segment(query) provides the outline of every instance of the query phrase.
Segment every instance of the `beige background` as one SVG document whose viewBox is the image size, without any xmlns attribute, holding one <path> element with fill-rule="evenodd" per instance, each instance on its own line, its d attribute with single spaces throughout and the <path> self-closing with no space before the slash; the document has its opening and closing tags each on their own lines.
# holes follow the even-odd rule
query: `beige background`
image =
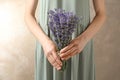
<svg viewBox="0 0 120 80">
<path fill-rule="evenodd" d="M 0 80 L 33 80 L 34 78 L 34 62 L 35 42 L 35 38 L 30 32 L 24 22 L 24 11 L 25 7 L 24 0 L 0 0 Z M 94 38 L 94 50 L 96 66 L 96 80 L 120 80 L 120 66 L 119 62 L 120 52 L 120 40 L 119 36 L 120 32 L 120 8 L 119 3 L 120 5 L 120 0 L 106 0 L 106 4 L 107 14 L 108 17 L 106 22 L 101 29 L 96 35 Z M 95 15 L 94 14 L 92 9 L 91 13 L 92 12 L 91 16 Z"/>
</svg>

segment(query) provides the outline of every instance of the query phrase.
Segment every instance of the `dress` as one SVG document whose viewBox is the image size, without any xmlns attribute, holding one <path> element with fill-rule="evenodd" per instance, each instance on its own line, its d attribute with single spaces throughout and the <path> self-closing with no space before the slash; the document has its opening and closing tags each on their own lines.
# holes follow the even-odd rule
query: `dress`
<svg viewBox="0 0 120 80">
<path fill-rule="evenodd" d="M 54 68 L 51 65 L 48 61 L 44 54 L 43 48 L 42 48 L 40 43 L 36 40 L 35 60 L 35 80 L 95 80 L 95 64 L 94 60 L 93 45 L 93 39 L 91 39 L 86 45 L 80 54 L 78 54 L 74 56 L 68 60 L 68 66 L 66 71 L 64 72 L 60 72 L 58 71 Z M 74 38 L 81 34 L 87 28 L 89 23 L 90 23 L 90 13 L 89 0 L 39 0 L 40 8 L 40 13 L 38 22 L 41 26 L 45 33 L 51 38 L 53 37 L 53 36 L 50 31 L 47 25 L 48 20 L 47 11 L 51 9 L 53 10 L 55 8 L 61 8 L 67 11 L 72 11 L 76 13 L 78 17 L 79 16 L 82 16 L 83 18 L 82 23 L 76 30 L 73 34 L 73 37 L 71 38 Z"/>
</svg>

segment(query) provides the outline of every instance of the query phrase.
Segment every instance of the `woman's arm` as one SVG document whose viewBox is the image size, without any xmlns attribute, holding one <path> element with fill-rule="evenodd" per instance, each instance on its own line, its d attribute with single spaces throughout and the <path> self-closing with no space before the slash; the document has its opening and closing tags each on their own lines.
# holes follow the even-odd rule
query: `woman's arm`
<svg viewBox="0 0 120 80">
<path fill-rule="evenodd" d="M 60 51 L 61 55 L 60 56 L 62 60 L 66 60 L 75 55 L 76 54 L 80 53 L 83 49 L 89 40 L 93 38 L 93 37 L 100 29 L 105 21 L 106 17 L 105 6 L 104 0 L 93 0 L 93 3 L 96 15 L 95 16 L 93 20 L 86 30 L 80 35 L 78 37 L 71 41 L 69 45 L 64 48 Z"/>
<path fill-rule="evenodd" d="M 106 13 L 105 8 L 105 4 L 104 0 L 93 0 L 93 3 L 96 15 L 95 16 L 92 22 L 88 27 L 86 30 L 86 31 L 83 32 L 82 36 L 85 36 L 83 38 L 87 41 L 88 41 L 92 38 L 93 38 L 94 35 L 99 31 L 106 19 Z"/>
<path fill-rule="evenodd" d="M 38 0 L 26 0 L 26 4 L 24 5 L 26 5 L 25 10 L 25 22 L 27 25 L 27 26 L 32 33 L 42 45 L 44 52 L 48 60 L 51 64 L 53 66 L 59 70 L 60 68 L 61 70 L 62 63 L 60 59 L 57 55 L 56 50 L 57 52 L 56 48 L 57 50 L 56 46 L 52 40 L 45 34 L 41 28 L 41 27 L 37 22 L 35 16 L 35 11 L 37 6 Z"/>
<path fill-rule="evenodd" d="M 45 45 L 45 42 L 46 42 L 51 39 L 48 38 L 48 37 L 43 31 L 37 22 L 35 16 L 35 11 L 37 6 L 38 0 L 26 0 L 26 4 L 25 15 L 25 21 L 28 27 L 28 28 L 33 34 L 42 45 Z M 46 40 L 47 41 L 45 41 L 45 40 Z"/>
</svg>

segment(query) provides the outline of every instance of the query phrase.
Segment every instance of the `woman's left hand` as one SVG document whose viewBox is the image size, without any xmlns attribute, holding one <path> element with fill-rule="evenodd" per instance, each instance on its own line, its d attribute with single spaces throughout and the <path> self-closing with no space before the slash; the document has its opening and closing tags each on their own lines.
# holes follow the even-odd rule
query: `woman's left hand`
<svg viewBox="0 0 120 80">
<path fill-rule="evenodd" d="M 81 52 L 85 46 L 87 42 L 83 37 L 84 36 L 79 35 L 81 36 L 77 37 L 71 41 L 69 45 L 60 50 L 60 55 L 59 55 L 62 60 L 67 60 L 73 56 Z"/>
</svg>

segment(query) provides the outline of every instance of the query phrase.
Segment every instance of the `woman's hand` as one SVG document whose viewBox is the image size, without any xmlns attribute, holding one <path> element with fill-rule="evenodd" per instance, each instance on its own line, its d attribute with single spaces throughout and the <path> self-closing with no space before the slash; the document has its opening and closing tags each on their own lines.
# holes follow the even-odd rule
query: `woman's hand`
<svg viewBox="0 0 120 80">
<path fill-rule="evenodd" d="M 62 49 L 61 48 L 60 55 L 61 59 L 63 60 L 67 60 L 73 56 L 81 52 L 86 44 L 88 42 L 81 36 L 80 36 L 76 38 L 71 41 L 70 44 Z"/>
<path fill-rule="evenodd" d="M 93 20 L 89 25 L 87 29 L 82 33 L 82 37 L 81 35 L 70 42 L 70 44 L 61 50 L 60 53 L 61 53 L 60 56 L 62 60 L 66 60 L 75 55 L 76 54 L 80 53 L 86 44 L 90 39 L 94 37 L 95 34 L 99 31 L 106 19 L 106 15 L 105 4 L 105 0 L 93 0 L 93 3 L 96 15 L 95 16 Z"/>
<path fill-rule="evenodd" d="M 43 49 L 46 56 L 48 60 L 51 64 L 51 65 L 57 69 L 58 70 L 60 70 L 62 65 L 62 63 L 59 56 L 58 56 L 56 51 L 57 51 L 56 45 L 54 44 L 55 43 L 50 40 L 46 41 L 43 45 Z"/>
</svg>

